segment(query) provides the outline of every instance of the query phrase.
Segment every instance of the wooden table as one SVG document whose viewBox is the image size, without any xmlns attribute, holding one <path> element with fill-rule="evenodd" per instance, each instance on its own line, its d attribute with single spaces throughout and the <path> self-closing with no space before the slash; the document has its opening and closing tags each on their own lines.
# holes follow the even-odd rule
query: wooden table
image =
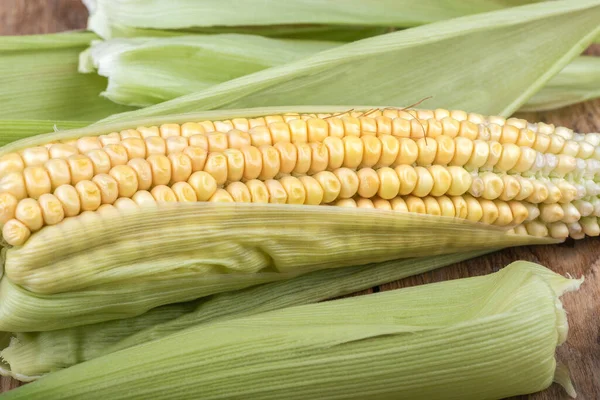
<svg viewBox="0 0 600 400">
<path fill-rule="evenodd" d="M 558 349 L 558 359 L 569 364 L 579 400 L 600 400 L 600 237 L 552 246 L 525 247 L 510 249 L 382 286 L 380 290 L 386 290 L 426 283 L 491 273 L 514 261 L 522 259 L 539 263 L 563 274 L 569 273 L 578 277 L 584 275 L 586 279 L 581 291 L 564 296 L 564 306 L 569 313 L 570 333 L 568 342 Z M 3 0 L 0 6 L 0 35 L 45 33 L 84 28 L 86 24 L 87 12 L 80 0 Z M 597 100 L 551 112 L 531 113 L 522 116 L 531 121 L 540 121 L 566 126 L 583 133 L 600 131 L 600 101 Z M 569 398 L 560 387 L 554 385 L 546 391 L 528 396 L 521 396 L 516 399 L 545 400 L 565 399 Z M 19 385 L 16 381 L 2 377 L 0 391 L 6 391 Z M 588 54 L 600 55 L 600 45 L 588 49 Z"/>
</svg>

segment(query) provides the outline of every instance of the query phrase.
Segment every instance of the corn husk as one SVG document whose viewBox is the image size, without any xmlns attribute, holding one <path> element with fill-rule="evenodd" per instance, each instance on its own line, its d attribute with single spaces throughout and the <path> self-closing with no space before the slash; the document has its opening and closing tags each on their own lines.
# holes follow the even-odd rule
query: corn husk
<svg viewBox="0 0 600 400">
<path fill-rule="evenodd" d="M 554 109 L 600 97 L 600 57 L 588 56 L 582 56 L 577 58 L 558 74 L 550 80 L 548 84 L 537 93 L 522 107 L 522 111 L 537 111 Z"/>
<path fill-rule="evenodd" d="M 291 0 L 284 3 L 275 1 L 247 1 L 243 2 L 210 0 L 200 2 L 192 0 L 178 0 L 170 2 L 134 0 L 83 0 L 90 12 L 88 28 L 105 38 L 134 35 L 140 31 L 144 33 L 168 30 L 176 32 L 205 31 L 212 27 L 217 33 L 232 27 L 236 29 L 254 29 L 260 32 L 293 32 L 297 34 L 305 31 L 309 32 L 320 29 L 327 33 L 336 29 L 340 32 L 375 27 L 409 27 L 462 16 L 491 11 L 523 4 L 538 2 L 540 0 L 496 0 L 451 2 L 438 0 L 425 0 L 418 3 L 402 0 L 346 0 L 343 4 L 333 0 L 307 1 Z"/>
<path fill-rule="evenodd" d="M 223 82 L 277 65 L 281 65 L 341 45 L 336 42 L 274 39 L 245 34 L 216 34 L 150 38 L 145 37 L 121 38 L 95 42 L 91 47 L 81 54 L 79 70 L 84 73 L 96 73 L 108 79 L 108 85 L 101 95 L 117 103 L 132 106 L 145 107 L 192 93 L 201 91 Z M 520 109 L 528 111 L 551 109 L 595 98 L 600 97 L 599 58 L 585 56 L 577 58 L 554 77 Z M 420 73 L 427 75 L 427 70 Z"/>
<path fill-rule="evenodd" d="M 0 346 L 3 350 L 0 354 L 5 363 L 0 367 L 0 374 L 24 381 L 34 380 L 45 374 L 110 353 L 164 337 L 194 326 L 204 325 L 298 305 L 314 303 L 334 297 L 345 295 L 478 256 L 486 252 L 481 251 L 385 262 L 345 268 L 337 268 L 318 271 L 285 281 L 276 282 L 232 292 L 226 292 L 207 298 L 184 303 L 171 304 L 155 308 L 137 317 L 47 332 L 19 333 L 7 336 Z"/>
<path fill-rule="evenodd" d="M 376 104 L 401 107 L 425 99 L 421 106 L 425 108 L 453 108 L 488 114 L 510 115 L 515 111 L 589 45 L 599 32 L 600 6 L 597 1 L 553 1 L 448 20 L 378 36 L 343 45 L 281 66 L 271 68 L 222 83 L 207 89 L 140 110 L 110 117 L 105 121 L 121 121 L 127 118 L 164 115 L 210 109 L 227 109 L 285 104 L 290 105 L 328 104 L 333 105 Z"/>
<path fill-rule="evenodd" d="M 99 75 L 108 77 L 108 86 L 101 94 L 116 103 L 142 107 L 159 103 L 188 93 L 200 91 L 220 83 L 274 66 L 282 65 L 339 45 L 335 42 L 274 39 L 253 35 L 230 34 L 200 35 L 161 38 L 144 38 L 116 39 L 104 42 L 97 42 L 80 57 L 80 72 L 89 73 L 97 71 Z"/>
<path fill-rule="evenodd" d="M 0 137 L 0 146 L 25 138 L 49 132 L 56 131 L 79 128 L 89 125 L 92 122 L 74 121 L 26 120 L 14 120 L 2 119 L 0 122 L 0 131 L 2 131 L 2 135 Z"/>
<path fill-rule="evenodd" d="M 555 348 L 566 340 L 568 328 L 567 318 L 559 299 L 564 292 L 576 290 L 583 281 L 564 278 L 536 264 L 517 262 L 494 274 L 427 285 L 317 304 L 287 308 L 209 325 L 197 326 L 158 340 L 113 353 L 52 374 L 4 395 L 4 399 L 146 399 L 150 397 L 165 399 L 215 399 L 219 398 L 300 399 L 315 397 L 322 399 L 361 399 L 373 396 L 383 399 L 496 399 L 540 391 L 550 386 L 556 374 Z M 559 369 L 557 380 L 565 382 L 563 370 Z"/>
<path fill-rule="evenodd" d="M 107 83 L 105 78 L 95 75 L 83 75 L 77 73 L 78 63 L 78 55 L 98 36 L 87 32 L 71 32 L 57 34 L 22 36 L 5 36 L 0 39 L 0 90 L 3 98 L 0 114 L 0 119 L 66 120 L 94 121 L 116 113 L 134 109 L 116 104 L 98 96 Z"/>
</svg>

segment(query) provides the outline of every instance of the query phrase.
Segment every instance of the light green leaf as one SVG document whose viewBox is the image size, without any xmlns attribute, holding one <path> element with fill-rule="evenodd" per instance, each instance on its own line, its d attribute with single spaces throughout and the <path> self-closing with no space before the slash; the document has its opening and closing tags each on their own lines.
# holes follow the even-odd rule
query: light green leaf
<svg viewBox="0 0 600 400">
<path fill-rule="evenodd" d="M 275 39 L 254 35 L 227 34 L 217 35 L 197 35 L 162 38 L 143 38 L 115 39 L 97 42 L 80 57 L 80 72 L 89 72 L 98 70 L 98 74 L 109 78 L 107 89 L 101 94 L 113 101 L 122 104 L 138 106 L 146 106 L 156 104 L 183 95 L 204 90 L 212 86 L 226 81 L 271 67 L 282 65 L 340 45 L 335 42 Z"/>
<path fill-rule="evenodd" d="M 0 136 L 0 146 L 3 146 L 14 141 L 28 137 L 55 131 L 78 128 L 91 124 L 93 122 L 73 121 L 21 120 L 0 120 L 0 132 L 3 132 Z"/>
<path fill-rule="evenodd" d="M 523 111 L 537 111 L 554 109 L 600 97 L 600 57 L 586 56 L 582 56 L 577 58 L 558 74 L 549 81 L 548 84 L 537 93 L 520 109 Z"/>
<path fill-rule="evenodd" d="M 458 1 L 436 0 L 422 0 L 418 2 L 406 0 L 346 0 L 342 3 L 338 0 L 288 0 L 284 2 L 276 0 L 254 1 L 218 0 L 173 0 L 169 1 L 151 0 L 83 0 L 91 12 L 87 27 L 105 38 L 131 34 L 131 28 L 190 31 L 196 28 L 217 27 L 219 29 L 233 26 L 265 28 L 269 25 L 276 25 L 278 29 L 291 29 L 297 32 L 303 29 L 314 29 L 315 27 L 298 27 L 293 25 L 332 25 L 343 30 L 354 29 L 358 26 L 409 27 L 471 14 L 486 12 L 529 3 L 539 2 L 541 0 L 464 0 Z"/>
<path fill-rule="evenodd" d="M 98 95 L 106 87 L 106 79 L 96 75 L 77 74 L 78 56 L 97 36 L 86 32 L 74 32 L 58 34 L 4 37 L 0 38 L 0 93 L 3 98 L 0 109 L 0 119 L 72 120 L 96 120 L 112 114 L 134 109 L 133 108 L 115 104 Z"/>
<path fill-rule="evenodd" d="M 575 1 L 553 1 L 449 20 L 370 38 L 344 45 L 283 65 L 238 78 L 210 88 L 144 109 L 111 117 L 111 121 L 143 116 L 152 116 L 220 108 L 230 109 L 274 105 L 353 105 L 406 106 L 428 97 L 433 97 L 421 104 L 423 108 L 445 107 L 463 109 L 484 114 L 510 115 L 517 110 L 553 76 L 584 50 L 600 31 L 600 0 Z"/>
</svg>

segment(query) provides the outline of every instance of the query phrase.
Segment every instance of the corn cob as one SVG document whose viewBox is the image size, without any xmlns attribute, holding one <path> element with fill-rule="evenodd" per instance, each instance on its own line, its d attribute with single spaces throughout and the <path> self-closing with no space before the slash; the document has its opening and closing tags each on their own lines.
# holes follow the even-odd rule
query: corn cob
<svg viewBox="0 0 600 400">
<path fill-rule="evenodd" d="M 206 325 L 199 325 L 154 341 L 129 348 L 57 372 L 3 395 L 7 399 L 50 400 L 68 398 L 103 399 L 146 399 L 152 396 L 167 399 L 216 399 L 229 398 L 278 399 L 304 399 L 317 396 L 321 399 L 363 399 L 374 395 L 387 399 L 496 399 L 541 391 L 557 380 L 575 397 L 574 389 L 567 375 L 562 375 L 555 358 L 556 347 L 567 341 L 568 329 L 567 315 L 559 299 L 562 294 L 579 288 L 583 280 L 567 279 L 537 264 L 516 262 L 494 274 L 278 310 Z"/>
<path fill-rule="evenodd" d="M 103 205 L 112 205 L 121 198 L 131 198 L 136 205 L 170 202 L 248 202 L 321 205 L 368 205 L 360 199 L 381 199 L 391 201 L 405 211 L 441 214 L 431 196 L 444 203 L 444 215 L 461 217 L 465 212 L 470 220 L 500 225 L 521 225 L 532 209 L 539 208 L 541 223 L 574 224 L 572 204 L 594 232 L 597 221 L 600 186 L 594 179 L 600 170 L 600 134 L 579 135 L 568 129 L 540 123 L 534 124 L 515 118 L 486 117 L 461 111 L 384 109 L 340 114 L 287 114 L 253 118 L 165 124 L 47 143 L 4 155 L 0 160 L 0 215 L 4 239 L 11 245 L 21 246 L 35 231 L 86 211 L 96 211 Z M 566 237 L 565 229 L 550 229 L 546 234 L 561 239 Z M 431 207 L 423 207 L 418 199 L 425 197 Z M 568 206 L 572 213 L 565 217 L 560 210 Z M 454 211 L 444 195 L 452 199 Z M 411 207 L 405 206 L 408 195 Z"/>
<path fill-rule="evenodd" d="M 557 153 L 490 139 L 489 126 L 512 127 L 522 121 L 488 118 L 452 111 L 412 112 L 388 109 L 353 112 L 266 113 L 262 110 L 224 111 L 108 125 L 94 125 L 84 129 L 39 136 L 13 143 L 0 150 L 0 187 L 5 276 L 0 284 L 0 330 L 15 331 L 52 330 L 138 315 L 154 307 L 295 276 L 321 269 L 420 256 L 539 243 L 594 234 L 597 225 L 593 200 L 594 153 L 584 160 L 554 149 Z M 538 125 L 529 130 L 528 138 L 565 136 L 565 131 Z M 42 316 L 38 309 L 62 302 L 70 306 L 64 311 Z"/>
</svg>

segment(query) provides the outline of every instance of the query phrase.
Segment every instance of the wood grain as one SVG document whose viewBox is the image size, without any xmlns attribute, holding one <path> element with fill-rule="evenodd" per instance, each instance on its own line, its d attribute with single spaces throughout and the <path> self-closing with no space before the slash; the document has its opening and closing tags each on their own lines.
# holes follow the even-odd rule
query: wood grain
<svg viewBox="0 0 600 400">
<path fill-rule="evenodd" d="M 565 309 L 569 312 L 570 334 L 568 342 L 558 350 L 558 359 L 570 367 L 580 400 L 600 400 L 600 238 L 574 242 L 570 241 L 560 245 L 513 248 L 382 286 L 365 292 L 393 289 L 427 283 L 491 273 L 516 260 L 528 260 L 545 265 L 560 273 L 586 277 L 586 282 L 579 292 L 564 296 Z M 3 0 L 0 6 L 0 35 L 46 33 L 85 28 L 87 12 L 80 0 Z M 592 101 L 551 112 L 522 114 L 531 121 L 541 121 L 569 127 L 583 133 L 600 131 L 600 101 Z M 513 399 L 544 400 L 555 400 L 569 398 L 556 384 L 547 390 L 528 396 L 521 396 Z M 19 386 L 18 382 L 3 377 L 0 383 L 0 391 L 6 391 Z M 588 49 L 588 54 L 600 55 L 600 46 L 596 45 Z"/>
</svg>

